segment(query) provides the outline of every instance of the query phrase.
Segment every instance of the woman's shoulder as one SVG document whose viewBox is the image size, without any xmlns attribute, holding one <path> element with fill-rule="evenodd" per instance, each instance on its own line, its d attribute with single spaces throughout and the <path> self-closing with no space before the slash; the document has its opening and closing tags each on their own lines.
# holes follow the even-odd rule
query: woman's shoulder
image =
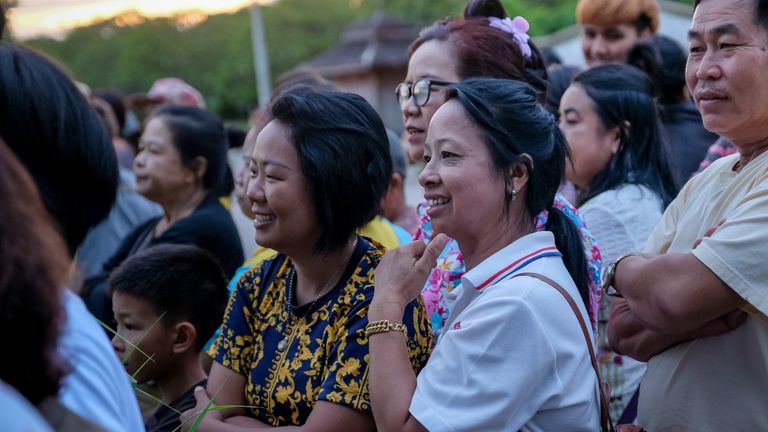
<svg viewBox="0 0 768 432">
<path fill-rule="evenodd" d="M 269 258 L 263 260 L 257 263 L 252 267 L 244 271 L 237 282 L 236 289 L 260 296 L 277 285 L 275 282 L 287 271 L 282 268 L 286 266 L 286 258 L 283 254 L 278 254 Z"/>
<path fill-rule="evenodd" d="M 371 267 L 376 268 L 387 250 L 387 247 L 375 240 L 364 236 L 360 236 L 360 241 L 363 242 L 362 246 L 364 249 L 361 259 L 359 260 L 358 267 L 367 269 Z"/>
<path fill-rule="evenodd" d="M 232 225 L 234 228 L 234 222 L 230 213 L 221 203 L 217 197 L 211 194 L 209 194 L 203 201 L 187 218 L 181 219 L 178 223 L 185 221 L 190 224 L 204 224 L 208 225 L 213 224 L 221 224 Z"/>
</svg>

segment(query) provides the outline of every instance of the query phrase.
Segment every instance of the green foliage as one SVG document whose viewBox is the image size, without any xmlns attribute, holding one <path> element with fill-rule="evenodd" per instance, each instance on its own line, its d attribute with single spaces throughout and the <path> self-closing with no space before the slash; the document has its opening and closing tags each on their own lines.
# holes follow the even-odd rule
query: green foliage
<svg viewBox="0 0 768 432">
<path fill-rule="evenodd" d="M 48 54 L 65 66 L 77 79 L 95 87 L 116 87 L 127 93 L 147 91 L 155 79 L 166 76 L 179 76 L 203 92 L 209 107 L 223 118 L 244 118 L 257 100 L 251 41 L 249 9 L 244 9 L 239 12 L 212 16 L 198 23 L 195 14 L 180 15 L 172 18 L 146 19 L 131 11 L 118 17 L 73 30 L 61 41 L 45 38 L 30 40 L 26 43 Z M 377 7 L 422 26 L 441 18 L 460 15 L 468 0 L 281 0 L 262 9 L 272 79 L 338 43 L 344 27 L 354 20 L 368 17 Z M 531 23 L 531 36 L 548 34 L 574 23 L 574 11 L 577 0 L 502 0 L 511 16 L 522 15 Z"/>
</svg>

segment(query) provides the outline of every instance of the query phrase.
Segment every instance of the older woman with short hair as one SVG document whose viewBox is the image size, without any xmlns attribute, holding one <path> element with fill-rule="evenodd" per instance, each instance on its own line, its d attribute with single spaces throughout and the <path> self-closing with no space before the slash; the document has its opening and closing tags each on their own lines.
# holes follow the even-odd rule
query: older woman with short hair
<svg viewBox="0 0 768 432">
<path fill-rule="evenodd" d="M 114 323 L 110 297 L 106 292 L 106 281 L 111 271 L 118 267 L 125 259 L 139 251 L 158 244 L 193 244 L 209 252 L 218 260 L 228 277 L 232 276 L 244 259 L 239 235 L 229 212 L 220 204 L 216 191 L 226 171 L 227 141 L 223 125 L 213 114 L 203 109 L 185 106 L 164 106 L 155 110 L 147 121 L 139 143 L 139 151 L 134 161 L 134 172 L 136 176 L 136 191 L 162 207 L 163 215 L 149 220 L 135 228 L 122 242 L 115 254 L 104 264 L 102 273 L 86 281 L 84 296 L 91 312 L 105 323 Z"/>
</svg>

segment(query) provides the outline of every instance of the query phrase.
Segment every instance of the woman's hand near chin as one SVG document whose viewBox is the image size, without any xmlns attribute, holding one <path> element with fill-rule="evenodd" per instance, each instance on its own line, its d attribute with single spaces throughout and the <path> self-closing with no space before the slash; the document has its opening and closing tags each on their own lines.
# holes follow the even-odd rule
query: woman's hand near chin
<svg viewBox="0 0 768 432">
<path fill-rule="evenodd" d="M 375 285 L 374 296 L 370 309 L 372 311 L 377 308 L 386 305 L 403 309 L 405 305 L 414 299 L 419 295 L 430 272 L 435 265 L 437 259 L 449 240 L 445 234 L 439 234 L 428 244 L 418 241 L 412 242 L 387 252 L 382 259 L 375 272 Z"/>
</svg>

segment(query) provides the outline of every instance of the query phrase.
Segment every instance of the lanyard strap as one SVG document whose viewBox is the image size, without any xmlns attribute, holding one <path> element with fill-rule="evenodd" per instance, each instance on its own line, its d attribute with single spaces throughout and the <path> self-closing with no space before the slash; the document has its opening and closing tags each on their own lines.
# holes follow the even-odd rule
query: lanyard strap
<svg viewBox="0 0 768 432">
<path fill-rule="evenodd" d="M 604 389 L 601 377 L 598 368 L 594 348 L 582 315 L 573 299 L 563 287 L 551 279 L 543 275 L 535 273 L 518 273 L 512 277 L 527 276 L 532 277 L 540 280 L 553 287 L 566 299 L 578 320 L 589 351 L 591 363 L 598 380 L 600 395 L 600 423 L 602 432 L 612 432 L 615 430 L 609 414 L 609 407 L 608 398 Z"/>
</svg>

